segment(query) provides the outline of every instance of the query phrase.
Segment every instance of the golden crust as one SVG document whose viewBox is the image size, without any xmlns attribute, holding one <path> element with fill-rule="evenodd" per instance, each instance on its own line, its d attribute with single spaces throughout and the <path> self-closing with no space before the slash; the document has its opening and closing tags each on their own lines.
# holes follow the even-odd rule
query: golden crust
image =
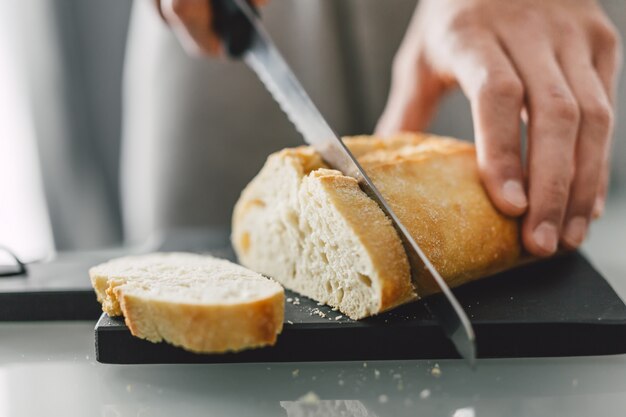
<svg viewBox="0 0 626 417">
<path fill-rule="evenodd" d="M 427 137 L 420 135 L 418 144 L 408 138 L 406 147 L 396 146 L 391 152 L 362 154 L 359 159 L 373 181 L 448 284 L 453 287 L 514 265 L 520 256 L 519 234 L 517 222 L 500 214 L 491 203 L 480 181 L 476 163 L 474 147 L 470 144 L 449 138 Z M 424 296 L 437 291 L 437 287 L 425 272 L 418 277 L 418 295 Z M 351 148 L 351 138 L 345 141 Z"/>
<path fill-rule="evenodd" d="M 224 305 L 207 305 L 185 304 L 151 300 L 131 294 L 124 294 L 123 286 L 116 291 L 126 324 L 134 336 L 154 342 L 166 341 L 171 344 L 196 353 L 221 353 L 265 346 L 274 345 L 278 335 L 282 330 L 284 311 L 284 293 L 277 293 L 268 298 L 247 303 Z"/>
</svg>

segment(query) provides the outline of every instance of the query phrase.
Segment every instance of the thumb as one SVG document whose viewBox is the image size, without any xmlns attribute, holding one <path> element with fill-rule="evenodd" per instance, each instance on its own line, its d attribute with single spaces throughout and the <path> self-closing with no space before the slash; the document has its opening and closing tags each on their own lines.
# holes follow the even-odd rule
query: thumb
<svg viewBox="0 0 626 417">
<path fill-rule="evenodd" d="M 394 65 L 391 87 L 387 102 L 384 111 L 377 124 L 375 131 L 377 135 L 389 136 L 401 131 L 420 131 L 425 129 L 433 117 L 439 101 L 445 90 L 444 85 L 431 69 L 424 64 L 408 65 Z"/>
</svg>

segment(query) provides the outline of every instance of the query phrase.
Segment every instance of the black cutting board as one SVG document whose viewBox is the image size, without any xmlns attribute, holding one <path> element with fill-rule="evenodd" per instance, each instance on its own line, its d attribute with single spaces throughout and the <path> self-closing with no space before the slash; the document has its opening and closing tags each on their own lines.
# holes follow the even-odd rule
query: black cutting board
<svg viewBox="0 0 626 417">
<path fill-rule="evenodd" d="M 476 331 L 478 354 L 481 358 L 510 357 L 580 356 L 626 353 L 626 306 L 606 281 L 581 254 L 576 252 L 522 267 L 458 288 L 455 293 L 468 313 Z M 284 328 L 275 346 L 236 353 L 213 355 L 194 354 L 165 343 L 155 344 L 133 337 L 121 319 L 102 315 L 95 328 L 97 360 L 104 363 L 133 364 L 166 363 L 282 362 L 307 361 L 457 358 L 456 352 L 439 327 L 419 301 L 384 314 L 357 322 L 346 318 L 324 306 L 319 306 L 312 300 L 294 295 L 287 291 Z"/>
<path fill-rule="evenodd" d="M 198 228 L 179 228 L 166 231 L 163 235 L 155 238 L 152 246 L 140 248 L 121 247 L 92 251 L 64 252 L 57 254 L 53 259 L 26 264 L 26 273 L 15 276 L 0 277 L 0 322 L 9 321 L 89 320 L 96 321 L 101 314 L 101 309 L 91 285 L 88 273 L 90 267 L 113 258 L 150 251 L 183 251 L 202 252 L 211 251 L 220 257 L 220 248 L 224 248 L 228 241 L 229 230 L 225 228 L 212 228 L 208 229 Z M 234 257 L 232 249 L 228 248 L 227 256 Z"/>
</svg>

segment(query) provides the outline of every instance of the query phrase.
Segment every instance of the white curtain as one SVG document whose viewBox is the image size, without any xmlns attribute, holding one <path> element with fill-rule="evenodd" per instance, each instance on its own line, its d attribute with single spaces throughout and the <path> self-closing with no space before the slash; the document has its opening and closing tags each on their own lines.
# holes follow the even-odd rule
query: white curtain
<svg viewBox="0 0 626 417">
<path fill-rule="evenodd" d="M 24 261 L 44 258 L 53 252 L 53 243 L 51 229 L 43 192 L 32 110 L 28 98 L 27 81 L 24 76 L 23 60 L 20 51 L 20 44 L 16 42 L 18 30 L 18 2 L 0 1 L 0 244 L 12 250 Z"/>
</svg>

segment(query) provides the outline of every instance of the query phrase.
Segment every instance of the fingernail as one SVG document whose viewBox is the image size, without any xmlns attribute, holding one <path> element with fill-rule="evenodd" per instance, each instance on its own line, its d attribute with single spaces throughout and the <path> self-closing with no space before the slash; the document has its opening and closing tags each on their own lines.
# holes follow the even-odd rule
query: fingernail
<svg viewBox="0 0 626 417">
<path fill-rule="evenodd" d="M 597 197 L 599 198 L 596 198 L 592 212 L 592 217 L 594 218 L 598 218 L 602 216 L 604 212 L 605 206 L 605 202 L 603 198 Z"/>
<path fill-rule="evenodd" d="M 548 221 L 544 221 L 538 225 L 535 229 L 533 233 L 533 238 L 536 244 L 542 249 L 547 252 L 551 254 L 556 251 L 558 240 L 558 235 L 556 226 Z"/>
<path fill-rule="evenodd" d="M 514 180 L 507 180 L 503 185 L 502 189 L 503 197 L 506 201 L 518 208 L 526 208 L 528 203 L 522 184 L 518 181 Z"/>
<path fill-rule="evenodd" d="M 579 216 L 571 219 L 567 225 L 564 234 L 563 238 L 567 243 L 573 247 L 578 247 L 583 241 L 585 237 L 587 225 L 587 220 L 583 217 Z"/>
</svg>

